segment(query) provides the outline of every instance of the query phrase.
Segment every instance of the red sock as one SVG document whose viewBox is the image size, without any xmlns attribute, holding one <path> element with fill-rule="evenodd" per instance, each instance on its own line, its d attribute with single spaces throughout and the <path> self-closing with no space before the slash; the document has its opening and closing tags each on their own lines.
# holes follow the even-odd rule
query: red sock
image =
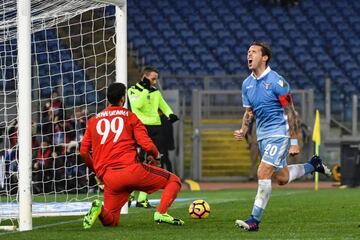
<svg viewBox="0 0 360 240">
<path fill-rule="evenodd" d="M 164 188 L 164 190 L 162 194 L 159 206 L 158 205 L 157 211 L 161 213 L 166 213 L 169 208 L 173 202 L 176 198 L 177 194 L 180 190 L 181 189 L 181 185 L 178 182 L 172 181 Z"/>
</svg>

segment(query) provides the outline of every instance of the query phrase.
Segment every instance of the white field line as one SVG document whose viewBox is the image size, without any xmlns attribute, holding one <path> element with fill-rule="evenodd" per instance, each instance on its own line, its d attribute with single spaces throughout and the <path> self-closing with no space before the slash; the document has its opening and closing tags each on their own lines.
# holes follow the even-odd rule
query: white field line
<svg viewBox="0 0 360 240">
<path fill-rule="evenodd" d="M 80 218 L 78 219 L 71 220 L 65 221 L 63 221 L 55 223 L 47 224 L 39 226 L 33 227 L 33 230 L 47 228 L 55 226 L 63 225 L 76 222 L 80 222 L 84 219 Z M 301 194 L 307 192 L 308 192 L 308 190 L 304 190 L 302 191 L 294 191 L 283 193 L 272 194 L 271 198 L 272 197 L 278 197 L 286 195 L 290 195 Z M 214 203 L 224 203 L 234 201 L 246 201 L 249 199 L 245 198 L 235 198 L 231 199 L 221 199 L 213 201 L 211 202 Z M 7 235 L 11 234 L 18 233 L 18 231 L 14 231 L 10 232 L 6 232 L 0 233 L 0 236 Z M 184 208 L 182 207 L 184 206 L 175 206 L 177 207 L 172 207 L 172 209 Z M 136 212 L 138 213 L 130 213 L 133 214 L 141 214 L 141 212 Z M 206 199 L 206 197 L 203 198 Z"/>
</svg>

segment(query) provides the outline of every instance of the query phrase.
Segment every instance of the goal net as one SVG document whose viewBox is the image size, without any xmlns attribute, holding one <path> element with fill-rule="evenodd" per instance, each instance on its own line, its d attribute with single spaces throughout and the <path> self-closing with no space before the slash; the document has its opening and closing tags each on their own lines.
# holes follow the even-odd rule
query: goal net
<svg viewBox="0 0 360 240">
<path fill-rule="evenodd" d="M 98 197 L 99 191 L 93 174 L 85 166 L 79 155 L 79 146 L 85 130 L 87 119 L 106 106 L 105 87 L 116 78 L 116 6 L 107 3 L 81 0 L 73 1 L 31 0 L 31 69 L 32 75 L 29 79 L 32 87 L 32 196 L 33 201 L 32 210 L 33 216 L 77 215 L 86 212 L 92 199 Z M 0 221 L 6 219 L 17 219 L 19 214 L 18 198 L 18 171 L 19 159 L 18 136 L 18 104 L 21 100 L 18 95 L 18 53 L 23 50 L 17 48 L 17 4 L 15 0 L 5 0 L 0 3 L 0 75 L 0 150 Z"/>
</svg>

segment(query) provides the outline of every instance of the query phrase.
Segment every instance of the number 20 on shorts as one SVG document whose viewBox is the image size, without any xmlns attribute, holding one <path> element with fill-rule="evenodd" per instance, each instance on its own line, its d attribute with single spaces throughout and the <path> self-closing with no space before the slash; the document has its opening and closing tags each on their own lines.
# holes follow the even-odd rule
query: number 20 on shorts
<svg viewBox="0 0 360 240">
<path fill-rule="evenodd" d="M 268 155 L 273 156 L 276 154 L 278 149 L 276 145 L 268 144 L 267 144 L 265 148 L 265 152 L 264 153 Z"/>
</svg>

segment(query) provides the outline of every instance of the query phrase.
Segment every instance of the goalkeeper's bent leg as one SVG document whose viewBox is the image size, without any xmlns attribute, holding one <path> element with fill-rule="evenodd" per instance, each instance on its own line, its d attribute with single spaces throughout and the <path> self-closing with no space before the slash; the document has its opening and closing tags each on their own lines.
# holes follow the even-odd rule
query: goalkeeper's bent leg
<svg viewBox="0 0 360 240">
<path fill-rule="evenodd" d="M 104 195 L 104 205 L 101 213 L 99 216 L 100 221 L 102 222 L 103 226 L 110 226 L 114 227 L 118 225 L 120 220 L 120 211 L 123 205 L 127 203 L 129 195 L 130 194 L 126 191 L 118 192 L 112 192 L 109 190 L 105 188 Z"/>
<path fill-rule="evenodd" d="M 165 187 L 161 197 L 160 203 L 158 207 L 157 206 L 157 211 L 162 214 L 162 213 L 166 213 L 167 211 L 170 207 L 173 202 L 176 198 L 177 195 L 181 188 L 181 183 L 180 178 L 173 174 L 171 174 L 167 184 Z"/>
</svg>

